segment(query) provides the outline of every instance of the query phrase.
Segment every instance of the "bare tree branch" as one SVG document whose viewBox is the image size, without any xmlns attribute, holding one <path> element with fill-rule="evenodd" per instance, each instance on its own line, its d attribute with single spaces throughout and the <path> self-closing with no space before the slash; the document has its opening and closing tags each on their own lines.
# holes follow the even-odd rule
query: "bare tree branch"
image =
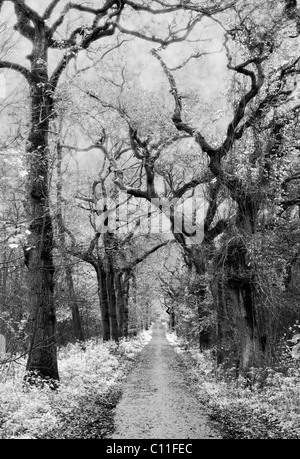
<svg viewBox="0 0 300 459">
<path fill-rule="evenodd" d="M 151 49 L 151 54 L 159 61 L 166 76 L 169 82 L 171 90 L 170 91 L 173 97 L 175 102 L 175 106 L 174 113 L 172 119 L 176 128 L 180 131 L 186 132 L 190 136 L 195 138 L 195 139 L 202 149 L 202 150 L 210 155 L 215 153 L 216 150 L 210 146 L 201 133 L 194 127 L 182 121 L 182 99 L 177 87 L 176 82 L 171 72 L 161 57 L 155 49 Z"/>
<path fill-rule="evenodd" d="M 140 189 L 132 188 L 125 185 L 124 184 L 124 183 L 117 179 L 114 183 L 120 188 L 120 190 L 124 191 L 134 197 L 147 199 L 148 201 L 148 196 L 147 192 Z"/>
<path fill-rule="evenodd" d="M 30 71 L 26 68 L 19 64 L 7 61 L 0 60 L 0 68 L 4 69 L 5 68 L 11 70 L 13 70 L 19 73 L 26 78 L 26 79 L 30 84 L 32 81 L 32 76 Z"/>
<path fill-rule="evenodd" d="M 232 1 L 227 4 L 224 1 L 219 4 L 215 4 L 215 6 L 211 8 L 207 8 L 203 7 L 196 2 L 188 1 L 180 1 L 177 3 L 172 4 L 156 0 L 151 3 L 156 3 L 161 7 L 156 9 L 151 6 L 144 5 L 138 4 L 131 0 L 126 0 L 126 4 L 136 11 L 144 11 L 154 15 L 158 14 L 174 12 L 180 10 L 184 10 L 196 12 L 208 16 L 224 11 L 234 6 L 237 0 Z"/>
<path fill-rule="evenodd" d="M 178 37 L 176 36 L 168 37 L 164 39 L 154 36 L 148 36 L 138 31 L 132 30 L 125 28 L 118 23 L 117 22 L 116 26 L 122 33 L 136 37 L 141 39 L 147 41 L 154 43 L 157 43 L 164 47 L 168 46 L 171 44 L 178 43 L 184 41 L 190 34 L 198 22 L 199 22 L 203 19 L 204 15 L 198 15 L 195 19 L 191 21 L 190 25 L 187 27 L 186 32 L 182 35 Z"/>
<path fill-rule="evenodd" d="M 137 258 L 131 266 L 132 268 L 136 266 L 142 262 L 148 257 L 152 254 L 154 253 L 161 248 L 166 246 L 167 245 L 176 242 L 174 241 L 166 241 L 159 244 L 148 251 L 141 256 L 142 257 Z"/>
<path fill-rule="evenodd" d="M 43 19 L 38 13 L 25 3 L 25 0 L 9 0 L 14 4 L 16 13 L 18 17 L 26 18 L 31 21 L 37 26 L 39 25 L 43 25 L 44 23 Z"/>
<path fill-rule="evenodd" d="M 204 183 L 207 182 L 207 178 L 203 177 L 202 178 L 194 179 L 186 183 L 181 187 L 176 190 L 172 193 L 172 198 L 176 198 L 178 199 L 182 197 L 186 192 L 192 189 L 192 190 L 199 185 Z"/>
<path fill-rule="evenodd" d="M 56 7 L 61 1 L 62 0 L 52 0 L 51 2 L 46 9 L 44 13 L 43 18 L 44 20 L 48 20 L 51 16 L 53 12 Z"/>
</svg>

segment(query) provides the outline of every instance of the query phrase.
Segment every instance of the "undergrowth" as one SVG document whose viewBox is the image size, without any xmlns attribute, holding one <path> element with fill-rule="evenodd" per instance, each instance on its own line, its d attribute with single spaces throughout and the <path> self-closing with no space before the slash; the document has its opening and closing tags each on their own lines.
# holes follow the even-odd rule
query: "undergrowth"
<svg viewBox="0 0 300 459">
<path fill-rule="evenodd" d="M 25 361 L 19 360 L 8 365 L 0 367 L 0 439 L 46 439 L 95 438 L 105 438 L 113 429 L 113 409 L 117 404 L 121 394 L 121 383 L 132 365 L 138 353 L 151 338 L 151 332 L 142 332 L 137 338 L 123 339 L 117 344 L 111 341 L 106 343 L 93 340 L 84 343 L 84 348 L 80 343 L 70 344 L 60 350 L 59 359 L 60 385 L 54 392 L 46 383 L 42 389 L 24 384 L 24 375 Z"/>
<path fill-rule="evenodd" d="M 195 393 L 213 420 L 218 422 L 224 438 L 233 439 L 300 439 L 300 364 L 286 353 L 277 368 L 252 369 L 252 383 L 242 377 L 236 378 L 234 374 L 235 370 L 221 370 L 217 367 L 210 351 L 201 352 L 197 349 L 189 348 L 185 342 L 177 337 L 174 333 L 167 333 L 167 338 L 185 363 L 187 376 Z"/>
</svg>

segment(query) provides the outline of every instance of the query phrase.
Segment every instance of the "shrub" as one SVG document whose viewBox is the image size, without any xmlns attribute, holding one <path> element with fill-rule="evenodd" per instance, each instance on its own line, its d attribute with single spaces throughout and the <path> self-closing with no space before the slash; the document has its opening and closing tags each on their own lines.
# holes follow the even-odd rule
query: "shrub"
<svg viewBox="0 0 300 459">
<path fill-rule="evenodd" d="M 168 333 L 167 337 L 169 341 L 181 355 L 187 367 L 187 374 L 195 392 L 203 404 L 205 404 L 212 418 L 220 423 L 220 427 L 225 438 L 262 439 L 300 439 L 300 366 L 298 361 L 293 360 L 291 352 L 283 352 L 283 363 L 279 361 L 276 368 L 252 369 L 251 385 L 248 379 L 242 377 L 236 378 L 234 374 L 235 369 L 224 370 L 217 366 L 211 351 L 199 352 L 197 348 L 187 348 L 183 341 L 178 339 L 174 334 Z"/>
<path fill-rule="evenodd" d="M 23 438 L 53 438 L 54 434 L 60 431 L 64 432 L 64 425 L 68 424 L 68 431 L 72 430 L 72 424 L 81 425 L 80 430 L 74 430 L 74 435 L 82 432 L 82 424 L 89 422 L 91 417 L 91 411 L 96 412 L 103 408 L 95 406 L 95 402 L 104 406 L 109 398 L 114 398 L 118 383 L 125 375 L 129 364 L 149 340 L 152 333 L 144 331 L 134 339 L 124 339 L 118 344 L 111 342 L 105 343 L 92 339 L 85 343 L 68 344 L 59 351 L 59 360 L 60 382 L 58 390 L 54 391 L 46 384 L 42 387 L 36 387 L 24 384 L 24 376 L 25 360 L 20 360 L 0 369 L 0 439 Z M 77 418 L 82 416 L 82 420 Z"/>
</svg>

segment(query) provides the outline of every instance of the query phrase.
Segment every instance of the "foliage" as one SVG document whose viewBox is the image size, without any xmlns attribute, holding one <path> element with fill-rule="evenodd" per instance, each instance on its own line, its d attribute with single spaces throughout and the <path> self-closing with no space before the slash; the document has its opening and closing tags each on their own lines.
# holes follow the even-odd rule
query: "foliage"
<svg viewBox="0 0 300 459">
<path fill-rule="evenodd" d="M 166 305 L 173 308 L 175 315 L 175 330 L 178 335 L 191 344 L 199 343 L 204 346 L 211 345 L 215 335 L 216 324 L 216 320 L 212 297 L 209 288 L 209 276 L 205 275 L 201 276 L 197 274 L 186 271 L 181 274 L 173 275 L 168 282 L 168 288 L 163 288 L 163 292 L 165 296 L 165 301 Z"/>
<path fill-rule="evenodd" d="M 6 335 L 9 353 L 24 352 L 28 336 L 26 324 L 35 289 L 30 288 L 33 278 L 46 271 L 38 266 L 32 278 L 25 267 L 35 258 L 29 255 L 40 244 L 49 241 L 47 270 L 51 280 L 54 273 L 55 292 L 50 281 L 44 309 L 54 298 L 59 345 L 75 340 L 74 304 L 87 338 L 98 335 L 104 321 L 100 321 L 99 277 L 82 262 L 97 252 L 97 262 L 104 260 L 105 244 L 100 245 L 97 231 L 110 199 L 114 202 L 118 183 L 123 192 L 131 189 L 131 224 L 137 221 L 140 231 L 144 227 L 137 212 L 152 214 L 140 198 L 173 195 L 187 201 L 187 191 L 197 198 L 197 213 L 203 205 L 208 208 L 203 226 L 206 238 L 199 251 L 196 265 L 186 234 L 172 234 L 179 243 L 176 250 L 183 250 L 177 267 L 178 254 L 162 252 L 132 270 L 125 296 L 128 297 L 130 334 L 144 327 L 160 312 L 162 302 L 172 312 L 172 324 L 185 346 L 215 347 L 230 367 L 235 359 L 242 372 L 258 362 L 268 366 L 249 370 L 242 378 L 236 368 L 216 368 L 210 353 L 192 356 L 196 381 L 200 373 L 210 406 L 238 438 L 297 436 L 300 266 L 299 207 L 299 43 L 300 13 L 292 1 L 235 0 L 234 7 L 226 11 L 227 2 L 178 2 L 167 14 L 158 15 L 151 2 L 105 2 L 100 16 L 91 6 L 70 3 L 66 9 L 55 0 L 46 11 L 47 21 L 22 1 L 10 1 L 15 6 L 16 24 L 5 22 L 7 2 L 1 2 L 1 69 L 26 78 L 30 88 L 11 80 L 15 89 L 1 101 L 0 117 L 5 127 L 0 139 L 0 331 Z M 61 353 L 61 386 L 55 395 L 46 388 L 24 387 L 19 372 L 20 358 L 8 367 L 3 380 L 2 436 L 52 436 L 57 423 L 64 435 L 75 436 L 93 413 L 89 398 L 105 410 L 118 399 L 117 379 L 122 375 L 121 359 L 129 361 L 134 357 L 133 341 L 99 346 L 96 340 L 87 342 L 85 350 L 78 344 L 66 346 Z M 123 250 L 119 244 L 113 268 L 130 267 L 151 239 L 136 237 Z M 71 239 L 52 244 L 52 221 L 58 225 L 60 212 Z M 40 195 L 40 213 L 50 224 L 39 233 L 38 217 L 29 211 L 38 208 L 36 189 L 43 181 L 44 190 Z M 51 68 L 36 82 L 52 48 Z M 184 269 L 189 255 L 198 271 L 197 275 Z M 33 54 L 22 57 L 24 42 L 31 42 Z M 103 435 L 97 418 L 89 435 Z M 166 13 L 166 2 L 156 2 L 158 11 Z M 53 323 L 54 308 L 41 330 Z M 54 227 L 54 239 L 62 239 L 62 230 Z M 249 349 L 259 355 L 257 360 L 247 357 Z M 222 15 L 210 16 L 222 3 Z M 67 268 L 72 279 L 72 288 L 65 278 Z M 89 405 L 81 417 L 80 405 Z M 39 41 L 45 52 L 38 56 Z M 34 117 L 29 118 L 30 98 Z M 33 349 L 44 349 L 42 340 Z M 31 122 L 39 112 L 39 123 Z M 33 159 L 38 152 L 39 168 Z M 59 145 L 62 150 L 57 170 Z M 253 346 L 247 347 L 246 333 Z M 70 257 L 71 242 L 75 261 Z M 168 32 L 166 40 L 157 38 Z M 107 171 L 107 190 L 103 174 Z"/>
<path fill-rule="evenodd" d="M 93 339 L 88 341 L 83 345 L 79 343 L 68 345 L 60 349 L 59 360 L 61 380 L 58 391 L 52 391 L 48 384 L 41 388 L 24 385 L 23 378 L 23 361 L 8 364 L 6 367 L 1 366 L 0 381 L 0 438 L 4 439 L 41 438 L 96 438 L 102 438 L 112 427 L 112 418 L 111 409 L 116 403 L 120 394 L 120 384 L 137 354 L 151 338 L 151 331 L 140 333 L 138 337 L 128 340 L 122 339 L 118 345 L 113 342 L 103 343 Z"/>
<path fill-rule="evenodd" d="M 216 364 L 212 351 L 199 352 L 196 348 L 187 347 L 183 339 L 179 339 L 174 333 L 168 333 L 167 338 L 184 361 L 186 365 L 188 377 L 200 401 L 205 404 L 212 419 L 218 422 L 224 438 L 241 439 L 300 439 L 300 364 L 292 358 L 289 342 L 285 339 L 284 344 L 285 352 L 281 353 L 281 358 L 276 368 L 251 369 L 251 380 L 240 376 L 236 379 L 236 368 L 221 370 Z"/>
</svg>

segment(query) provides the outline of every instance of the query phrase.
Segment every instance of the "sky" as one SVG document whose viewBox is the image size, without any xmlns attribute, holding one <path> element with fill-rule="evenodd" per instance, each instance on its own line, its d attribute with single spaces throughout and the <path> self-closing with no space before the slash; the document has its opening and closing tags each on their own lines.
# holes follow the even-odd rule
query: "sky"
<svg viewBox="0 0 300 459">
<path fill-rule="evenodd" d="M 7 90 L 6 85 L 6 79 L 4 75 L 0 75 L 0 100 L 6 97 Z"/>
<path fill-rule="evenodd" d="M 194 30 L 190 38 L 194 40 L 201 39 L 204 51 L 212 51 L 212 54 L 196 60 L 191 60 L 187 67 L 187 71 L 182 73 L 181 82 L 186 88 L 192 88 L 200 93 L 202 99 L 212 106 L 218 96 L 221 92 L 224 84 L 224 76 L 226 72 L 226 59 L 224 52 L 220 52 L 222 36 L 220 27 L 207 19 L 203 26 L 198 25 Z M 163 81 L 166 83 L 166 79 L 158 62 L 150 53 L 150 48 L 159 46 L 142 40 L 135 39 L 130 44 L 130 52 L 126 57 L 126 64 L 132 71 L 137 73 L 140 87 L 146 91 L 154 92 L 159 91 Z M 162 54 L 169 67 L 180 65 L 195 47 L 192 42 L 191 44 L 181 43 L 169 47 Z M 3 97 L 19 87 L 22 77 L 13 71 L 5 72 L 0 71 L 0 102 Z M 26 39 L 19 39 L 17 43 L 15 50 L 10 59 L 27 66 L 28 62 L 25 57 L 30 52 L 31 46 Z M 14 15 L 13 9 L 10 2 L 6 2 L 0 15 L 9 21 L 13 21 Z M 49 1 L 27 0 L 27 4 L 42 13 Z M 50 53 L 50 70 L 54 69 L 58 61 L 58 53 Z M 227 122 L 226 118 L 223 124 L 222 119 L 213 125 L 215 129 L 222 129 Z M 94 163 L 94 154 L 86 155 L 83 162 Z M 86 65 L 83 52 L 78 62 L 82 65 Z M 125 25 L 133 29 L 136 25 L 130 22 Z M 63 0 L 62 5 L 67 1 Z M 177 72 L 174 73 L 177 78 Z M 180 85 L 180 77 L 178 79 Z"/>
<path fill-rule="evenodd" d="M 224 52 L 216 52 L 221 49 L 222 37 L 218 25 L 211 26 L 207 23 L 204 31 L 198 26 L 190 38 L 201 39 L 204 51 L 212 51 L 211 55 L 204 56 L 202 59 L 192 60 L 178 78 L 178 84 L 189 89 L 193 89 L 201 94 L 201 98 L 207 102 L 212 110 L 219 104 L 218 95 L 222 98 L 221 94 L 224 83 L 224 77 L 227 73 L 226 64 L 226 58 Z M 131 70 L 136 73 L 140 87 L 151 94 L 159 91 L 163 82 L 167 83 L 159 63 L 149 52 L 152 47 L 159 47 L 143 40 L 134 39 L 130 45 L 130 52 L 126 56 L 126 63 Z M 171 45 L 163 54 L 164 59 L 169 67 L 178 66 L 188 57 L 191 50 L 195 49 L 194 43 Z M 1 107 L 1 99 L 12 91 L 24 87 L 24 81 L 20 87 L 22 77 L 13 71 L 3 73 L 0 69 L 0 109 Z M 91 174 L 97 173 L 95 165 L 99 163 L 99 151 L 94 151 L 78 155 L 80 169 Z M 28 67 L 26 55 L 30 53 L 31 46 L 27 40 L 19 39 L 10 59 Z M 29 5 L 42 12 L 46 5 L 45 1 L 27 0 Z M 8 21 L 13 21 L 14 14 L 10 4 L 6 2 L 6 8 L 1 13 L 5 13 Z M 210 126 L 210 130 L 220 130 L 227 124 L 227 118 Z M 58 61 L 57 51 L 50 54 L 50 69 L 54 69 Z M 200 205 L 198 215 L 198 222 L 202 225 L 205 208 Z M 91 62 L 82 57 L 77 61 L 82 67 Z M 157 221 L 153 221 L 154 226 L 160 225 L 160 216 Z M 169 221 L 165 222 L 166 231 L 169 227 Z M 10 122 L 8 117 L 6 123 Z"/>
<path fill-rule="evenodd" d="M 152 60 L 149 56 L 149 51 L 153 46 L 157 48 L 157 45 L 140 40 L 135 40 L 131 47 L 131 57 L 128 56 L 128 60 L 131 60 L 133 64 L 140 61 L 145 65 L 145 61 L 149 60 L 149 64 L 143 71 L 141 78 L 142 83 L 149 89 L 155 88 L 159 83 L 157 76 L 157 72 L 159 65 Z M 207 77 L 203 84 L 209 91 L 214 91 L 216 86 L 219 84 L 220 77 L 224 71 L 224 53 L 212 55 L 206 59 L 206 69 Z M 214 51 L 220 49 L 221 41 L 220 29 L 218 25 L 211 26 L 206 22 L 203 27 L 196 27 L 191 36 L 192 39 L 199 38 L 203 40 L 212 39 L 211 43 L 207 42 L 203 42 L 205 49 L 209 49 Z M 171 66 L 176 65 L 182 62 L 182 58 L 187 55 L 186 46 L 181 44 L 170 46 L 165 54 L 167 57 L 168 62 Z M 30 51 L 31 47 L 27 40 L 21 39 L 17 44 L 15 58 L 18 62 L 26 65 L 28 61 L 24 58 Z M 1 13 L 1 18 L 12 21 L 14 17 L 13 8 L 10 2 L 6 2 L 3 7 Z M 49 1 L 27 0 L 26 3 L 42 14 Z M 50 67 L 54 68 L 58 54 L 55 51 L 50 62 Z M 126 26 L 136 30 L 136 25 L 131 22 L 127 22 Z M 195 73 L 194 75 L 190 75 L 190 79 L 199 79 L 199 74 Z M 13 75 L 9 79 L 8 86 L 16 79 Z M 153 26 L 151 18 L 148 26 Z M 66 4 L 66 0 L 62 0 L 62 5 Z M 62 7 L 57 7 L 58 13 Z M 201 77 L 203 79 L 203 71 Z M 1 86 L 3 87 L 3 81 Z"/>
</svg>

